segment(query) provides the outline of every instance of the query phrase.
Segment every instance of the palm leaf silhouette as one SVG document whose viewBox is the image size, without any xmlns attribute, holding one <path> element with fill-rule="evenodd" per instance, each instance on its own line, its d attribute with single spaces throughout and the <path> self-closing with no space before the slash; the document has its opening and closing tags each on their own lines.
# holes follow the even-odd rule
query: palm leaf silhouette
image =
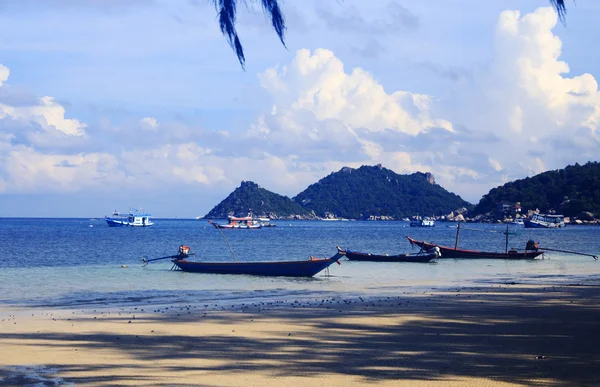
<svg viewBox="0 0 600 387">
<path fill-rule="evenodd" d="M 245 58 L 244 51 L 235 26 L 237 19 L 237 7 L 239 2 L 244 0 L 212 0 L 218 13 L 219 23 L 221 31 L 236 54 L 241 65 L 245 70 Z M 270 20 L 273 27 L 285 48 L 285 41 L 284 37 L 286 28 L 284 16 L 279 5 L 279 0 L 252 0 L 255 1 L 260 1 L 265 14 Z M 557 12 L 559 18 L 563 24 L 565 23 L 566 9 L 565 0 L 549 0 Z"/>
<path fill-rule="evenodd" d="M 219 24 L 221 31 L 234 51 L 235 51 L 242 68 L 245 68 L 245 58 L 243 48 L 237 32 L 235 26 L 237 18 L 237 10 L 238 0 L 213 0 L 219 19 Z M 285 42 L 284 38 L 286 26 L 284 17 L 279 6 L 278 0 L 254 0 L 260 1 L 265 14 L 270 20 L 273 28 L 279 37 L 285 48 Z"/>
</svg>

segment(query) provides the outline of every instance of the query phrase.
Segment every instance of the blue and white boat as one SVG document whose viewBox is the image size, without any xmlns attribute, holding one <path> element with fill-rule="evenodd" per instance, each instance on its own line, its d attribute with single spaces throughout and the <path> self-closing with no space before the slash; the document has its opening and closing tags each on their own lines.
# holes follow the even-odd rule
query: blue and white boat
<svg viewBox="0 0 600 387">
<path fill-rule="evenodd" d="M 112 227 L 126 226 L 135 227 L 148 227 L 154 224 L 152 220 L 152 215 L 148 213 L 144 213 L 141 208 L 139 209 L 132 209 L 127 213 L 120 213 L 116 210 L 110 217 L 106 215 L 105 219 L 108 225 Z"/>
<path fill-rule="evenodd" d="M 562 215 L 535 214 L 534 214 L 533 214 L 531 218 L 524 220 L 524 228 L 558 228 L 565 227 L 564 216 Z"/>
<path fill-rule="evenodd" d="M 417 217 L 417 218 L 410 221 L 410 227 L 434 227 L 435 225 L 435 221 L 433 218 L 425 217 L 426 218 Z"/>
</svg>

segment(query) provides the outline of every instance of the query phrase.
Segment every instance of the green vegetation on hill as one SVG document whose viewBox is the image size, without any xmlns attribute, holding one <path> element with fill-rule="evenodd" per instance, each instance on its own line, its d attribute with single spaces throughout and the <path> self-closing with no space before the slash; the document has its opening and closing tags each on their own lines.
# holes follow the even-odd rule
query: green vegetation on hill
<svg viewBox="0 0 600 387">
<path fill-rule="evenodd" d="M 259 217 L 268 216 L 275 219 L 280 218 L 288 218 L 294 216 L 300 216 L 306 218 L 314 218 L 313 214 L 287 197 L 269 191 L 250 181 L 242 181 L 241 185 L 233 191 L 230 195 L 211 210 L 205 217 L 208 219 L 225 219 L 228 215 L 241 216 L 245 216 L 250 212 Z"/>
<path fill-rule="evenodd" d="M 312 210 L 319 216 L 324 217 L 328 212 L 338 217 L 354 219 L 366 219 L 370 216 L 390 216 L 396 219 L 416 215 L 429 216 L 447 214 L 456 209 L 470 206 L 470 204 L 454 194 L 447 191 L 435 183 L 432 175 L 418 172 L 410 175 L 400 175 L 379 165 L 375 166 L 363 166 L 357 169 L 345 167 L 337 172 L 332 173 L 311 186 L 292 199 L 308 209 Z"/>
<path fill-rule="evenodd" d="M 474 214 L 484 214 L 496 210 L 497 204 L 503 201 L 508 202 L 520 202 L 524 211 L 538 209 L 543 212 L 554 210 L 567 216 L 577 216 L 583 211 L 592 212 L 596 217 L 600 217 L 600 162 L 589 162 L 582 166 L 578 164 L 561 169 L 542 173 L 535 176 L 507 183 L 502 186 L 494 188 L 480 200 L 474 210 Z"/>
</svg>

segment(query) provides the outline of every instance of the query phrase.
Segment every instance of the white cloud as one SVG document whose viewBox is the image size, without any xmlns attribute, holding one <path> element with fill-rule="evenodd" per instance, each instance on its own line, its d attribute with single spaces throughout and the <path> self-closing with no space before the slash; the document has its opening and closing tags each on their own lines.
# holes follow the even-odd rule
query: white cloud
<svg viewBox="0 0 600 387">
<path fill-rule="evenodd" d="M 552 31 L 557 25 L 557 14 L 549 6 L 524 15 L 517 11 L 505 11 L 500 14 L 496 29 L 494 53 L 490 66 L 477 72 L 469 87 L 457 94 L 458 102 L 453 102 L 450 118 L 457 127 L 464 125 L 468 130 L 459 152 L 469 157 L 459 162 L 463 166 L 467 166 L 480 174 L 478 180 L 488 183 L 482 188 L 477 181 L 442 181 L 450 188 L 459 192 L 474 192 L 468 196 L 484 195 L 489 189 L 506 181 L 526 177 L 549 169 L 564 168 L 567 164 L 580 163 L 596 159 L 600 148 L 600 142 L 597 134 L 600 121 L 600 94 L 597 81 L 591 74 L 569 75 L 569 65 L 560 59 L 562 42 Z"/>
<path fill-rule="evenodd" d="M 157 119 L 153 117 L 145 117 L 140 120 L 140 121 L 142 125 L 151 129 L 155 130 L 157 129 L 159 124 Z"/>
<path fill-rule="evenodd" d="M 7 80 L 10 74 L 10 69 L 5 66 L 1 64 L 0 65 L 0 87 L 1 87 L 3 83 Z"/>
<path fill-rule="evenodd" d="M 497 160 L 490 158 L 488 158 L 488 161 L 490 165 L 491 165 L 494 170 L 498 172 L 502 170 L 502 166 L 501 165 Z"/>
<path fill-rule="evenodd" d="M 39 99 L 39 104 L 31 106 L 12 106 L 0 103 L 0 120 L 8 118 L 23 122 L 37 124 L 46 131 L 57 131 L 70 136 L 84 136 L 86 125 L 75 119 L 69 119 L 65 118 L 65 110 L 63 106 L 59 104 L 51 97 L 43 97 Z"/>
<path fill-rule="evenodd" d="M 296 125 L 302 125 L 302 116 L 312 115 L 314 121 L 334 120 L 346 126 L 377 132 L 392 130 L 413 135 L 428 131 L 435 126 L 451 131 L 453 126 L 447 121 L 430 117 L 430 96 L 399 91 L 388 94 L 380 83 L 375 80 L 371 74 L 360 68 L 353 69 L 350 73 L 346 73 L 342 62 L 331 51 L 324 49 L 317 49 L 312 53 L 306 49 L 300 49 L 289 65 L 269 69 L 259 76 L 261 86 L 271 94 L 275 102 L 273 116 L 286 116 L 294 120 Z"/>
<path fill-rule="evenodd" d="M 38 191 L 53 192 L 75 192 L 85 188 L 100 188 L 105 184 L 115 180 L 121 173 L 117 168 L 117 161 L 112 155 L 98 153 L 88 154 L 81 153 L 73 155 L 59 154 L 46 154 L 38 152 L 33 148 L 22 145 L 15 145 L 7 154 L 0 154 L 2 161 L 5 180 L 4 190 L 12 192 L 34 192 Z"/>
<path fill-rule="evenodd" d="M 517 11 L 505 11 L 500 15 L 497 31 L 497 60 L 493 76 L 497 78 L 497 83 L 508 81 L 501 90 L 506 97 L 511 97 L 514 114 L 511 119 L 517 121 L 522 121 L 522 125 L 527 125 L 527 131 L 531 134 L 546 134 L 586 124 L 596 127 L 590 117 L 600 105 L 597 80 L 590 74 L 584 74 L 570 78 L 565 76 L 569 71 L 568 64 L 560 60 L 562 42 L 552 31 L 558 20 L 555 12 L 549 7 L 538 9 L 534 12 L 523 16 Z M 546 122 L 553 126 L 535 124 L 540 115 L 547 117 Z"/>
</svg>

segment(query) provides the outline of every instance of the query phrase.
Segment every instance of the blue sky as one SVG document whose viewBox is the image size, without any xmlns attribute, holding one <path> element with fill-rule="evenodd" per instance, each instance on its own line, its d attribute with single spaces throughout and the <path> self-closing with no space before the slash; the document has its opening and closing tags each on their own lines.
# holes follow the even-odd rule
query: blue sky
<svg viewBox="0 0 600 387">
<path fill-rule="evenodd" d="M 342 167 L 381 164 L 399 173 L 432 172 L 440 185 L 475 203 L 490 189 L 505 182 L 573 164 L 596 160 L 600 146 L 600 93 L 598 89 L 600 55 L 593 40 L 599 32 L 600 4 L 590 0 L 570 4 L 566 27 L 560 24 L 546 0 L 498 1 L 456 0 L 286 1 L 281 4 L 287 20 L 286 50 L 281 44 L 257 5 L 240 6 L 238 29 L 247 56 L 245 72 L 220 32 L 214 7 L 206 0 L 24 0 L 0 1 L 0 216 L 102 216 L 113 210 L 141 206 L 159 217 L 204 215 L 244 180 L 251 180 L 272 191 L 292 197 L 317 180 Z"/>
</svg>

